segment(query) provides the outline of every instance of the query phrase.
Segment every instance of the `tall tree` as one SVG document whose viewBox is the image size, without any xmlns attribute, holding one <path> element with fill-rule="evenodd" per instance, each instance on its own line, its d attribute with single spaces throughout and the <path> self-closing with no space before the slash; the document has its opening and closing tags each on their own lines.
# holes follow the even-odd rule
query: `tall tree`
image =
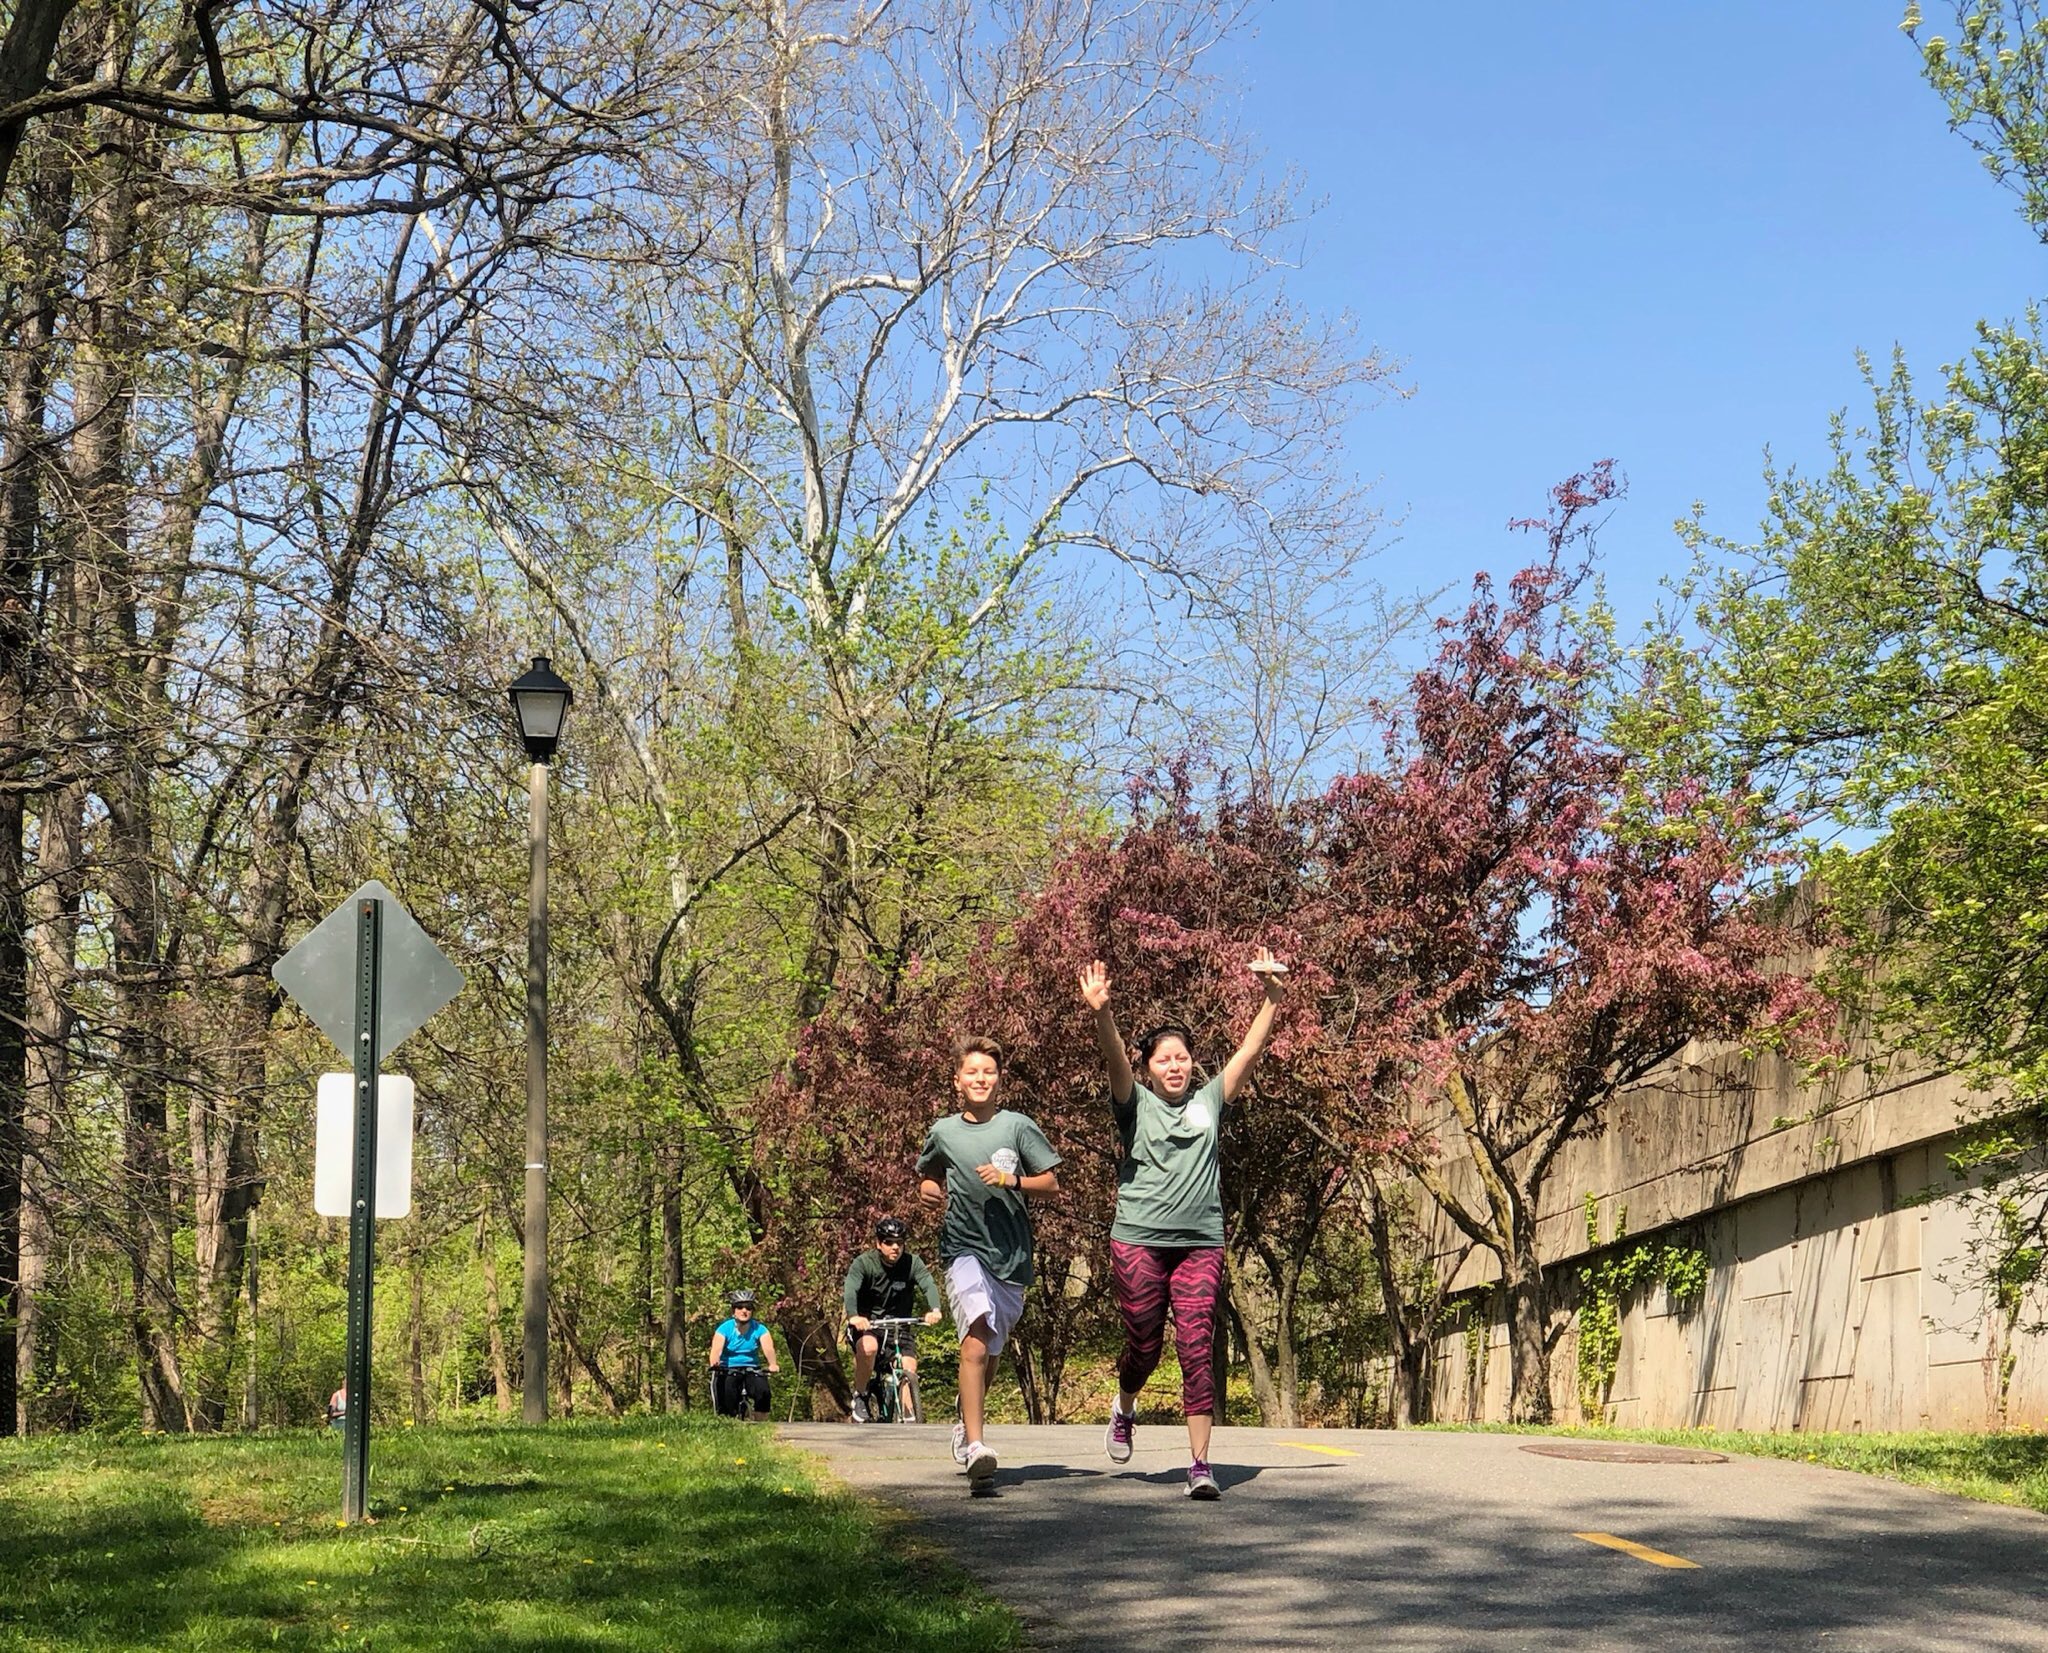
<svg viewBox="0 0 2048 1653">
<path fill-rule="evenodd" d="M 1615 663 L 1601 627 L 1572 620 L 1567 607 L 1580 583 L 1566 559 L 1616 485 L 1604 466 L 1557 488 L 1546 560 L 1515 575 L 1503 600 L 1483 578 L 1465 615 L 1447 623 L 1436 660 L 1416 678 L 1381 771 L 1352 776 L 1332 790 L 1326 845 L 1332 926 L 1325 954 L 1363 963 L 1350 973 L 1360 992 L 1346 1031 L 1378 1088 L 1400 1098 L 1411 1127 L 1398 1156 L 1458 1232 L 1497 1261 L 1508 1303 L 1515 1417 L 1548 1420 L 1554 1299 L 1537 1241 L 1537 1222 L 1557 1158 L 1567 1141 L 1602 1129 L 1613 1100 L 1694 1043 L 1788 1033 L 1814 1012 L 1815 996 L 1794 969 L 1802 934 L 1757 898 L 1773 859 L 1753 824 L 1755 805 L 1745 788 L 1723 794 L 1697 775 L 1646 788 L 1634 783 L 1629 754 L 1606 738 L 1611 713 L 1601 694 Z"/>
<path fill-rule="evenodd" d="M 1976 346 L 1924 391 L 1902 357 L 1881 372 L 1864 363 L 1871 401 L 1867 422 L 1834 421 L 1831 461 L 1810 474 L 1772 471 L 1762 533 L 1748 545 L 1701 535 L 1695 618 L 1713 650 L 1695 722 L 1721 734 L 1731 754 L 1811 821 L 1816 870 L 1845 934 L 1836 988 L 1880 1041 L 1962 1069 L 1983 1092 L 1983 1113 L 2005 1119 L 1961 1158 L 1968 1181 L 1991 1184 L 1980 1258 L 1985 1286 L 2002 1297 L 2034 1291 L 2048 1231 L 2048 1185 L 2033 1155 L 2048 1102 L 2048 969 L 2043 965 L 2048 689 L 2048 357 L 2038 313 L 1978 325 Z M 2048 240 L 2048 16 L 2031 0 L 1948 6 L 1944 25 L 1930 25 L 1912 4 L 1904 24 L 1955 131 L 1977 150 L 2035 235 Z"/>
</svg>

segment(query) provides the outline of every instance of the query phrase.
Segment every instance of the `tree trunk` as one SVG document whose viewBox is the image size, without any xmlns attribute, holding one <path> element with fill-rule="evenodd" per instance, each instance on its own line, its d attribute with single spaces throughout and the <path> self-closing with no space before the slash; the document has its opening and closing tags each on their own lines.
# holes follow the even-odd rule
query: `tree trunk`
<svg viewBox="0 0 2048 1653">
<path fill-rule="evenodd" d="M 153 839 L 148 773 L 130 755 L 117 766 L 116 778 L 106 786 L 110 850 L 106 889 L 113 914 L 117 1022 L 114 1045 L 124 1109 L 123 1188 L 128 1212 L 132 1283 L 131 1326 L 146 1428 L 179 1432 L 192 1426 L 175 1339 L 179 1319 L 175 1274 L 175 1220 L 168 1149 L 168 1091 L 158 950 L 159 916 L 150 849 Z"/>
<path fill-rule="evenodd" d="M 502 1418 L 508 1416 L 515 1410 L 515 1394 L 509 1371 L 503 1325 L 503 1306 L 494 1244 L 489 1233 L 487 1211 L 479 1210 L 476 1251 L 480 1260 L 486 1291 L 487 1325 L 487 1341 L 494 1388 L 495 1409 Z"/>
<path fill-rule="evenodd" d="M 660 1164 L 661 1181 L 660 1212 L 662 1235 L 662 1329 L 665 1373 L 665 1394 L 668 1406 L 687 1411 L 691 1404 L 691 1367 L 688 1352 L 681 1194 L 683 1155 L 679 1143 L 664 1149 Z"/>
<path fill-rule="evenodd" d="M 601 1366 L 601 1349 L 583 1341 L 578 1334 L 578 1328 L 558 1294 L 555 1305 L 555 1322 L 564 1351 L 588 1376 L 597 1390 L 608 1415 L 615 1418 L 624 1414 L 625 1400 L 617 1385 Z M 560 1388 L 565 1407 L 571 1394 L 566 1370 Z"/>
<path fill-rule="evenodd" d="M 1256 1308 L 1236 1258 L 1227 1248 L 1225 1252 L 1226 1305 L 1241 1345 L 1244 1349 L 1255 1401 L 1264 1427 L 1281 1427 L 1282 1403 L 1271 1366 L 1256 1330 Z"/>
<path fill-rule="evenodd" d="M 27 1091 L 23 1138 L 23 1190 L 17 1355 L 19 1431 L 25 1434 L 41 1426 L 36 1400 L 48 1361 L 40 1345 L 44 1294 L 55 1238 L 56 1155 L 60 1124 L 68 1110 L 71 1042 L 76 1015 L 72 1000 L 80 907 L 85 872 L 84 813 L 86 800 L 83 785 L 72 781 L 46 799 L 39 827 L 28 1005 Z"/>
<path fill-rule="evenodd" d="M 846 831 L 829 814 L 819 823 L 819 883 L 813 902 L 811 932 L 803 967 L 797 1005 L 797 1022 L 807 1024 L 821 1014 L 832 993 L 837 974 L 852 894 L 850 851 Z"/>
<path fill-rule="evenodd" d="M 38 567 L 50 558 L 41 520 L 48 384 L 63 277 L 63 226 L 70 213 L 73 174 L 68 158 L 78 116 L 54 121 L 58 129 L 36 157 L 23 202 L 22 266 L 41 275 L 22 286 L 7 358 L 0 430 L 0 772 L 8 786 L 0 801 L 0 1434 L 33 1428 L 37 1327 L 49 1246 L 38 1114 L 50 1099 L 34 1094 L 34 987 L 28 967 L 33 946 L 34 901 L 28 892 L 25 833 L 29 781 L 39 768 L 67 758 L 47 727 L 32 732 L 31 715 L 37 688 L 37 650 L 49 617 L 37 612 Z"/>
<path fill-rule="evenodd" d="M 23 1249 L 22 1199 L 27 1081 L 25 1026 L 26 985 L 25 844 L 23 794 L 0 791 L 0 1435 L 24 1430 L 26 1385 L 18 1390 L 20 1309 L 24 1296 L 21 1264 Z M 0 740 L 9 721 L 21 729 L 20 707 L 6 703 L 12 696 L 0 688 Z"/>
<path fill-rule="evenodd" d="M 280 996 L 268 971 L 282 951 L 290 841 L 295 836 L 296 814 L 280 822 L 273 810 L 258 807 L 256 835 L 234 909 L 243 934 L 229 956 L 226 1054 L 221 1081 L 192 1088 L 188 1116 L 193 1195 L 196 1320 L 200 1343 L 197 1367 L 197 1416 L 203 1428 L 218 1428 L 224 1422 L 236 1343 L 236 1320 L 246 1265 L 250 1219 L 261 1195 L 256 1132 L 267 1084 L 268 1033 Z M 201 515 L 218 482 L 229 424 L 240 401 L 247 350 L 232 355 L 230 366 L 195 416 L 194 448 L 164 527 L 166 554 L 150 633 L 153 716 L 168 723 L 162 683 L 170 646 L 184 612 L 186 583 Z M 261 281 L 263 236 L 254 236 L 246 270 L 252 290 Z M 238 329 L 245 343 L 255 330 L 254 301 L 245 299 Z"/>
<path fill-rule="evenodd" d="M 660 1303 L 654 1268 L 654 1221 L 655 1187 L 659 1174 L 651 1156 L 644 1128 L 637 1132 L 639 1151 L 636 1156 L 638 1195 L 636 1218 L 637 1264 L 635 1279 L 640 1293 L 639 1334 L 635 1339 L 635 1391 L 639 1402 L 652 1411 L 657 1405 L 655 1372 L 659 1362 L 657 1347 L 661 1330 Z"/>
<path fill-rule="evenodd" d="M 1517 1423 L 1549 1424 L 1553 1417 L 1550 1377 L 1549 1310 L 1547 1283 L 1532 1244 L 1505 1262 L 1503 1284 L 1507 1293 L 1511 1362 L 1510 1417 Z"/>
<path fill-rule="evenodd" d="M 1413 1323 L 1399 1265 L 1393 1215 L 1375 1176 L 1361 1173 L 1357 1184 L 1371 1247 L 1374 1274 L 1390 1344 L 1389 1414 L 1395 1428 L 1427 1422 L 1429 1409 L 1428 1368 L 1431 1313 L 1419 1327 Z"/>
<path fill-rule="evenodd" d="M 1390 1366 L 1389 1407 L 1390 1422 L 1397 1428 L 1419 1425 L 1430 1421 L 1428 1343 L 1403 1336 L 1394 1350 Z"/>
<path fill-rule="evenodd" d="M 1009 1347 L 1010 1365 L 1019 1385 L 1028 1423 L 1038 1426 L 1049 1421 L 1046 1406 L 1037 1371 L 1028 1346 L 1022 1341 L 1013 1339 Z"/>
<path fill-rule="evenodd" d="M 411 1251 L 408 1271 L 409 1281 L 407 1358 L 412 1420 L 416 1426 L 426 1426 L 430 1418 L 424 1363 L 425 1263 L 424 1250 L 416 1244 Z"/>
<path fill-rule="evenodd" d="M 556 1407 L 559 1418 L 567 1419 L 574 1416 L 574 1400 L 573 1373 L 569 1360 L 567 1339 L 561 1335 L 561 1311 L 558 1303 L 553 1307 L 556 1330 L 555 1346 L 550 1352 L 550 1373 L 556 1392 Z"/>
<path fill-rule="evenodd" d="M 124 1105 L 122 1172 L 132 1276 L 131 1328 L 146 1428 L 181 1431 L 191 1425 L 176 1348 L 175 1225 L 169 1164 L 165 1007 L 152 783 L 156 745 L 147 690 L 147 655 L 141 633 L 139 576 L 130 543 L 130 496 L 126 449 L 133 349 L 128 320 L 134 300 L 138 158 L 148 147 L 140 124 L 116 115 L 99 132 L 104 170 L 94 181 L 88 223 L 88 255 L 75 356 L 76 419 L 71 456 L 80 543 L 76 562 L 89 591 L 92 628 L 109 641 L 91 687 L 106 727 L 106 761 L 97 786 L 107 809 L 104 884 L 112 930 L 115 1079 Z"/>
<path fill-rule="evenodd" d="M 252 1246 L 247 1257 L 242 1313 L 247 1346 L 240 1420 L 244 1431 L 261 1427 L 259 1283 L 257 1256 Z"/>
<path fill-rule="evenodd" d="M 12 11 L 0 56 L 0 108 L 12 108 L 42 89 L 56 57 L 64 23 L 78 0 L 18 0 Z M 20 116 L 0 122 L 0 190 L 5 187 L 28 126 L 28 117 Z"/>
<path fill-rule="evenodd" d="M 1280 1261 L 1276 1289 L 1274 1386 L 1280 1409 L 1277 1427 L 1296 1427 L 1300 1420 L 1300 1394 L 1298 1354 L 1294 1325 L 1301 1264 L 1299 1259 L 1290 1257 Z"/>
<path fill-rule="evenodd" d="M 188 1121 L 194 1197 L 194 1267 L 200 1354 L 197 1409 L 203 1427 L 217 1427 L 224 1416 L 242 1277 L 245 1271 L 251 1221 L 262 1194 L 258 1131 L 268 1080 L 269 1035 L 279 995 L 268 968 L 281 955 L 286 903 L 285 847 L 272 841 L 277 829 L 273 810 L 259 810 L 258 841 L 238 891 L 237 908 L 244 934 L 230 953 L 228 1001 L 223 1019 L 226 1044 L 218 1087 L 200 1087 L 193 1096 Z"/>
<path fill-rule="evenodd" d="M 806 1306 L 792 1306 L 781 1313 L 782 1333 L 789 1338 L 790 1345 L 786 1352 L 796 1369 L 798 1380 L 809 1385 L 814 1396 L 820 1388 L 827 1393 L 839 1417 L 850 1414 L 852 1394 L 850 1383 L 839 1357 L 840 1323 L 836 1316 L 828 1317 Z"/>
</svg>

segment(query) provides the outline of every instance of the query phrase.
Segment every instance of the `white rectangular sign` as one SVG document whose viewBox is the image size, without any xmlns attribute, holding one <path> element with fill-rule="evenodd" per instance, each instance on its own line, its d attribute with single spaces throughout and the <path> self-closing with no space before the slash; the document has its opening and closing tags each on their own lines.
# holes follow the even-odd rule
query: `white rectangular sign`
<svg viewBox="0 0 2048 1653">
<path fill-rule="evenodd" d="M 317 1215 L 342 1218 L 349 1217 L 354 1148 L 353 1074 L 328 1072 L 319 1077 L 316 1096 L 314 1208 Z M 411 1209 L 412 1146 L 415 1087 L 411 1078 L 400 1075 L 380 1075 L 375 1215 L 381 1219 L 408 1217 Z"/>
</svg>

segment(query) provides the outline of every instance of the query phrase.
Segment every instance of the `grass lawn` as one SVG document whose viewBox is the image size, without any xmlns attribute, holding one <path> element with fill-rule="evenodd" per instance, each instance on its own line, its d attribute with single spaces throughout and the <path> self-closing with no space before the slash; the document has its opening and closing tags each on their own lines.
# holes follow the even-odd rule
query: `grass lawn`
<svg viewBox="0 0 2048 1653">
<path fill-rule="evenodd" d="M 0 1645 L 30 1649 L 524 1649 L 596 1650 L 981 1649 L 1021 1645 L 1017 1620 L 869 1506 L 820 1486 L 801 1455 L 774 1444 L 765 1430 L 701 1417 L 556 1424 L 543 1429 L 494 1426 L 381 1430 L 372 1442 L 372 1526 L 339 1530 L 340 1437 L 331 1433 L 202 1438 L 50 1438 L 0 1442 Z"/>
<path fill-rule="evenodd" d="M 1985 1434 L 1927 1432 L 1884 1434 L 1773 1433 L 1699 1430 L 1665 1430 L 1592 1427 L 1537 1428 L 1522 1426 L 1477 1426 L 1491 1431 L 1661 1443 L 1757 1456 L 1791 1459 L 1873 1474 L 1989 1502 L 2023 1506 L 2048 1514 L 2048 1434 L 2025 1431 Z M 1443 1425 L 1448 1429 L 1469 1429 L 1476 1426 Z"/>
</svg>

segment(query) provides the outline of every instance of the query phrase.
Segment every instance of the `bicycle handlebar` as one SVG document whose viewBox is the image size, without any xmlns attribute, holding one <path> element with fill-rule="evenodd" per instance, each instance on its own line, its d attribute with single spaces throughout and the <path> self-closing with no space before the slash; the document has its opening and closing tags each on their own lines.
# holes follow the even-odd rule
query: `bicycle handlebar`
<svg viewBox="0 0 2048 1653">
<path fill-rule="evenodd" d="M 922 1317 L 870 1317 L 866 1329 L 870 1331 L 898 1329 L 918 1327 L 924 1324 Z"/>
</svg>

